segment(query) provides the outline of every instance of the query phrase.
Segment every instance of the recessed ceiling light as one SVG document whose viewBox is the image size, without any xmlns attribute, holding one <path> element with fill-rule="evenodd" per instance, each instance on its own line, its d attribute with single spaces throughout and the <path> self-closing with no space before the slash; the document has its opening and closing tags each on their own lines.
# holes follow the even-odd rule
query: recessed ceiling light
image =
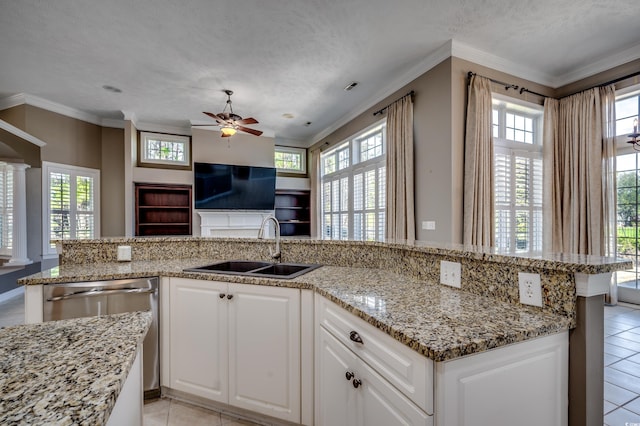
<svg viewBox="0 0 640 426">
<path fill-rule="evenodd" d="M 103 85 L 102 88 L 110 92 L 115 93 L 121 93 L 122 91 L 122 90 L 116 87 L 109 85 Z"/>
<path fill-rule="evenodd" d="M 308 127 L 313 123 L 309 121 L 305 123 L 305 127 Z"/>
<path fill-rule="evenodd" d="M 352 82 L 344 88 L 345 91 L 349 91 L 356 87 L 359 84 L 356 82 Z"/>
<path fill-rule="evenodd" d="M 288 119 L 293 119 L 294 117 L 294 115 L 290 113 L 286 113 L 282 114 L 282 117 Z"/>
</svg>

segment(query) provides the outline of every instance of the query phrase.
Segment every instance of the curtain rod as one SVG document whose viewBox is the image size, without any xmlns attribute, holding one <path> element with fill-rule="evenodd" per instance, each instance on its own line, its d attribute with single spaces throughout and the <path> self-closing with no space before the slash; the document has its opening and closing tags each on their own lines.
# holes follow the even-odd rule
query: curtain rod
<svg viewBox="0 0 640 426">
<path fill-rule="evenodd" d="M 505 90 L 511 89 L 518 90 L 521 95 L 524 92 L 530 93 L 541 97 L 546 98 L 547 96 L 525 88 L 520 86 L 507 83 L 488 77 L 480 75 L 476 73 L 469 71 L 468 74 L 468 79 L 475 75 L 489 79 L 492 82 L 505 87 Z"/>
<path fill-rule="evenodd" d="M 381 114 L 391 105 L 396 102 L 408 96 L 412 96 L 416 93 L 414 92 L 416 91 L 412 90 L 410 92 L 393 102 L 389 104 L 377 111 L 372 114 L 375 116 Z"/>
<path fill-rule="evenodd" d="M 636 76 L 640 75 L 640 71 L 636 71 L 627 75 L 617 78 L 614 79 L 604 83 L 593 86 L 590 88 L 580 90 L 577 92 L 572 93 L 567 95 L 565 95 L 565 97 L 573 95 L 592 88 L 599 87 L 605 87 L 609 85 L 617 83 Z"/>
</svg>

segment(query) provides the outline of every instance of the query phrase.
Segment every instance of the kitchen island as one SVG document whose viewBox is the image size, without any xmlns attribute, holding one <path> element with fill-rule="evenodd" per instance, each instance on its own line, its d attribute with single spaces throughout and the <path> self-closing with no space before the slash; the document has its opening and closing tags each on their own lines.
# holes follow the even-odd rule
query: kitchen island
<svg viewBox="0 0 640 426">
<path fill-rule="evenodd" d="M 283 261 L 322 264 L 321 268 L 290 280 L 189 272 L 183 269 L 231 259 L 268 260 L 268 241 L 251 239 L 171 238 L 117 238 L 112 239 L 60 242 L 60 267 L 21 280 L 27 287 L 27 319 L 37 323 L 39 288 L 49 283 L 157 276 L 161 277 L 164 300 L 160 313 L 168 318 L 167 294 L 177 288 L 199 295 L 192 303 L 206 299 L 219 300 L 213 295 L 240 294 L 245 285 L 299 289 L 302 294 L 302 347 L 315 345 L 313 341 L 305 340 L 304 324 L 313 323 L 313 295 L 332 302 L 393 340 L 434 362 L 427 370 L 436 371 L 442 385 L 448 366 L 461 365 L 458 360 L 471 359 L 491 350 L 526 345 L 528 353 L 545 339 L 558 336 L 562 352 L 548 352 L 559 362 L 566 365 L 558 370 L 564 382 L 553 388 L 558 400 L 558 419 L 552 424 L 566 424 L 566 383 L 569 379 L 566 366 L 567 331 L 571 341 L 569 366 L 585 377 L 587 384 L 579 383 L 577 388 L 569 391 L 570 411 L 592 419 L 591 411 L 602 416 L 602 396 L 597 396 L 602 380 L 588 371 L 598 371 L 598 357 L 589 356 L 586 364 L 581 364 L 581 357 L 586 357 L 584 348 L 602 341 L 602 332 L 584 327 L 597 322 L 602 313 L 602 294 L 606 293 L 611 272 L 628 267 L 628 262 L 619 259 L 558 255 L 528 257 L 503 254 L 483 248 L 421 244 L 343 242 L 303 240 L 287 240 L 282 243 Z M 520 272 L 539 274 L 542 294 L 541 306 L 527 306 L 520 303 L 518 280 Z M 458 289 L 440 284 L 441 261 L 458 262 L 461 266 L 461 285 Z M 433 400 L 442 409 L 447 391 L 434 382 L 436 393 L 422 410 L 433 418 Z M 116 262 L 119 245 L 131 246 L 133 262 Z M 165 334 L 168 325 L 189 311 L 178 310 L 165 325 Z M 442 425 L 443 411 L 436 409 L 435 422 Z M 309 416 L 304 416 L 304 403 L 301 423 L 310 424 Z M 166 379 L 172 374 L 166 365 L 162 371 Z M 571 424 L 585 424 L 574 414 Z M 237 296 L 229 306 L 229 313 L 240 300 Z M 496 353 L 486 355 L 489 360 L 496 357 Z M 166 380 L 163 386 L 173 387 Z"/>
<path fill-rule="evenodd" d="M 119 419 L 127 418 L 133 411 L 141 409 L 142 397 L 140 368 L 138 355 L 140 346 L 151 323 L 151 315 L 148 311 L 16 326 L 0 329 L 0 424 L 7 425 L 17 424 L 36 425 L 54 424 L 59 425 L 106 425 L 113 413 Z M 128 401 L 117 400 L 122 393 Z M 139 394 L 136 399 L 136 388 Z"/>
</svg>

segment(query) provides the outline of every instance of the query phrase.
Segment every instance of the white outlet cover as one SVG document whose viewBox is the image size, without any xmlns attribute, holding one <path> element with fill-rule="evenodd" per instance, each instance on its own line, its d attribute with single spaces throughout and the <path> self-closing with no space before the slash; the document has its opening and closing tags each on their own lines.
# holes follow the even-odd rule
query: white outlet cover
<svg viewBox="0 0 640 426">
<path fill-rule="evenodd" d="M 520 303 L 539 307 L 543 307 L 542 300 L 540 274 L 518 272 Z"/>
<path fill-rule="evenodd" d="M 131 261 L 131 246 L 118 246 L 117 249 L 117 260 L 122 262 L 125 261 Z"/>
<path fill-rule="evenodd" d="M 441 261 L 440 264 L 440 283 L 457 288 L 461 288 L 461 265 L 459 262 Z"/>
</svg>

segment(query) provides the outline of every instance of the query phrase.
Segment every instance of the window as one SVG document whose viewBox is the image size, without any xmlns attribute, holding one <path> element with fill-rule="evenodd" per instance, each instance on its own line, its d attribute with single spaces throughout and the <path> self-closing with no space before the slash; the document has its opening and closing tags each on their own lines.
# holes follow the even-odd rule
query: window
<svg viewBox="0 0 640 426">
<path fill-rule="evenodd" d="M 625 93 L 624 88 L 616 98 L 616 129 L 618 154 L 616 158 L 617 212 L 617 255 L 632 261 L 633 265 L 630 269 L 616 273 L 618 286 L 640 291 L 640 153 L 636 152 L 628 142 L 628 135 L 633 133 L 633 122 L 640 112 L 640 95 L 637 85 Z"/>
<path fill-rule="evenodd" d="M 616 136 L 626 136 L 633 133 L 633 123 L 636 118 L 637 120 L 640 113 L 640 95 L 637 91 L 616 97 L 615 109 L 616 121 Z M 629 139 L 626 137 L 625 142 Z"/>
<path fill-rule="evenodd" d="M 306 151 L 305 149 L 289 147 L 275 146 L 274 162 L 275 166 L 279 172 L 306 174 Z"/>
<path fill-rule="evenodd" d="M 190 166 L 190 138 L 187 136 L 182 136 L 144 132 L 140 132 L 141 141 L 140 158 L 140 164 L 151 164 L 181 166 Z"/>
<path fill-rule="evenodd" d="M 526 252 L 542 252 L 542 231 L 543 215 L 542 211 L 543 191 L 542 130 L 542 108 L 536 105 L 525 105 L 513 103 L 494 96 L 493 103 L 493 124 L 495 195 L 495 243 L 497 248 L 511 253 Z"/>
<path fill-rule="evenodd" d="M 386 171 L 386 122 L 377 124 L 321 155 L 321 210 L 322 234 L 324 239 L 359 240 L 372 241 L 383 240 L 385 235 Z"/>
<path fill-rule="evenodd" d="M 99 238 L 99 213 L 100 209 L 99 200 L 100 174 L 98 170 L 45 162 L 43 162 L 43 185 L 44 205 L 43 226 L 44 234 L 43 243 L 45 255 L 56 255 L 55 246 L 50 240 L 77 239 Z"/>
<path fill-rule="evenodd" d="M 13 168 L 8 164 L 0 162 L 0 254 L 5 255 L 12 255 L 13 225 Z"/>
</svg>

